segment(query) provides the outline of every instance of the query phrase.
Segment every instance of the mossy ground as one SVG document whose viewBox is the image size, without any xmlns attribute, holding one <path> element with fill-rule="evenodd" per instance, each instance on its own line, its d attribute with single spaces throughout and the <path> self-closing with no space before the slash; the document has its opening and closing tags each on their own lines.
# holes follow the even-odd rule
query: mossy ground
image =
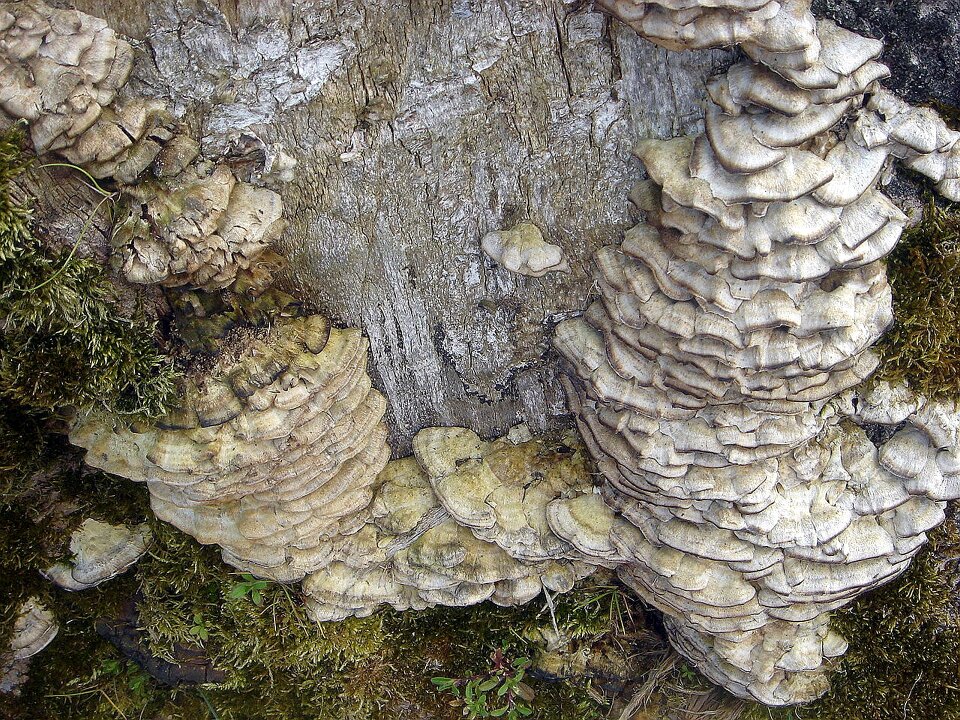
<svg viewBox="0 0 960 720">
<path fill-rule="evenodd" d="M 929 396 L 960 396 L 960 205 L 937 205 L 931 201 L 919 223 L 906 231 L 900 243 L 888 258 L 888 276 L 893 290 L 895 323 L 877 346 L 882 361 L 876 377 L 894 382 L 907 381 L 912 388 Z"/>
<path fill-rule="evenodd" d="M 451 696 L 436 692 L 430 681 L 433 676 L 468 677 L 484 671 L 492 650 L 501 649 L 511 657 L 535 657 L 556 626 L 568 640 L 565 646 L 570 654 L 619 653 L 621 669 L 630 666 L 630 657 L 663 642 L 643 628 L 642 619 L 618 587 L 588 580 L 575 592 L 556 598 L 553 618 L 543 602 L 507 610 L 487 604 L 461 609 L 443 608 L 418 612 L 381 611 L 370 618 L 323 624 L 310 622 L 296 588 L 268 583 L 258 604 L 251 595 L 234 592 L 245 579 L 221 562 L 215 549 L 202 546 L 165 524 L 156 523 L 153 550 L 131 572 L 97 590 L 73 594 L 48 589 L 43 597 L 60 615 L 63 630 L 51 646 L 35 658 L 20 698 L 0 703 L 0 717 L 21 718 L 75 717 L 95 719 L 133 717 L 323 720 L 334 718 L 452 720 L 463 715 Z M 97 617 L 120 613 L 123 601 L 136 596 L 139 621 L 149 651 L 172 659 L 177 645 L 201 648 L 215 667 L 226 672 L 226 681 L 216 685 L 171 688 L 160 685 L 91 630 Z M 537 694 L 530 705 L 542 720 L 588 720 L 602 717 L 602 706 L 595 701 L 603 684 L 624 680 L 582 669 L 576 677 L 540 679 L 534 671 L 527 682 Z"/>
</svg>

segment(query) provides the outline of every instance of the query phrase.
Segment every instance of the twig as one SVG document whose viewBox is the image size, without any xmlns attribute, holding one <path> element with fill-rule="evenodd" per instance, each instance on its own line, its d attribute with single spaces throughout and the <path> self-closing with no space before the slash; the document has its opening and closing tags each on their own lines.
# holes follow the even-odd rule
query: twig
<svg viewBox="0 0 960 720">
<path fill-rule="evenodd" d="M 913 692 L 917 684 L 922 677 L 923 671 L 921 671 L 911 687 L 910 691 L 909 691 L 903 707 L 903 720 L 908 720 L 908 706 Z"/>
<path fill-rule="evenodd" d="M 561 639 L 561 635 L 555 615 L 555 608 L 553 599 L 549 591 L 546 587 L 543 587 L 543 592 L 546 600 L 546 604 L 549 610 L 553 627 L 556 633 L 558 643 Z"/>
</svg>

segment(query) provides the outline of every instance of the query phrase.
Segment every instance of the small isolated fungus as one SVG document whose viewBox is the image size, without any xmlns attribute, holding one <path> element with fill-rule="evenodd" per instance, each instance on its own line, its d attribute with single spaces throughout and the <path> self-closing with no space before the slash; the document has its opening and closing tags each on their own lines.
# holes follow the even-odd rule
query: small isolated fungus
<svg viewBox="0 0 960 720">
<path fill-rule="evenodd" d="M 43 574 L 55 584 L 65 589 L 74 591 L 92 588 L 122 573 L 139 560 L 146 551 L 150 533 L 148 525 L 142 524 L 133 529 L 120 525 L 112 525 L 88 517 L 71 536 L 70 544 L 71 557 L 69 561 L 58 563 L 46 569 Z"/>
<path fill-rule="evenodd" d="M 531 223 L 521 223 L 509 230 L 491 232 L 482 237 L 481 246 L 486 255 L 510 272 L 533 277 L 541 277 L 551 272 L 569 272 L 569 266 L 559 246 L 547 243 L 538 227 Z"/>
<path fill-rule="evenodd" d="M 29 666 L 29 659 L 47 647 L 57 635 L 59 628 L 52 613 L 43 606 L 36 597 L 30 597 L 22 604 L 13 625 L 13 634 L 9 648 L 0 655 L 0 692 L 9 693 L 16 693 L 20 685 L 24 684 Z"/>
</svg>

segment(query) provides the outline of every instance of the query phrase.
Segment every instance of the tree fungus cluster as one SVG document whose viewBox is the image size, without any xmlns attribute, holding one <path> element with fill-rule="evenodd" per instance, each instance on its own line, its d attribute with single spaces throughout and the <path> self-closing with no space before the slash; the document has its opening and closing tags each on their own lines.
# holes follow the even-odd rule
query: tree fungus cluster
<svg viewBox="0 0 960 720">
<path fill-rule="evenodd" d="M 501 606 L 524 604 L 545 592 L 565 592 L 596 569 L 596 562 L 562 539 L 566 517 L 555 512 L 558 505 L 592 491 L 584 452 L 572 436 L 553 444 L 542 438 L 516 444 L 505 438 L 486 443 L 465 428 L 426 428 L 414 437 L 414 457 L 392 461 L 380 475 L 367 526 L 336 544 L 331 564 L 305 579 L 304 588 L 311 613 L 318 620 L 341 619 L 350 615 L 364 616 L 383 603 L 399 609 L 471 605 L 488 599 Z"/>
<path fill-rule="evenodd" d="M 267 339 L 252 341 L 236 363 L 228 363 L 185 387 L 181 404 L 154 424 L 137 425 L 115 417 L 91 414 L 77 422 L 71 434 L 71 441 L 88 449 L 87 463 L 115 474 L 148 484 L 153 512 L 204 543 L 220 545 L 227 563 L 279 581 L 296 581 L 323 564 L 329 551 L 328 541 L 359 529 L 371 499 L 373 483 L 389 457 L 383 416 L 386 401 L 371 385 L 365 370 L 367 343 L 358 331 L 333 328 L 321 315 L 278 322 Z"/>
<path fill-rule="evenodd" d="M 954 403 L 931 402 L 888 385 L 857 391 L 878 365 L 871 348 L 891 322 L 891 295 L 881 259 L 895 246 L 908 218 L 878 190 L 892 157 L 930 177 L 945 196 L 960 200 L 960 138 L 930 110 L 911 108 L 882 89 L 881 44 L 812 17 L 808 0 L 600 0 L 598 4 L 665 48 L 684 49 L 739 45 L 748 57 L 709 82 L 704 135 L 642 142 L 635 149 L 651 178 L 632 193 L 646 219 L 595 257 L 599 299 L 579 317 L 559 324 L 554 342 L 568 369 L 569 403 L 603 478 L 596 489 L 576 438 L 484 441 L 466 428 L 425 428 L 414 439 L 414 457 L 388 462 L 386 403 L 366 373 L 368 343 L 357 329 L 338 329 L 320 315 L 282 319 L 186 382 L 177 407 L 153 422 L 92 411 L 78 417 L 70 436 L 94 466 L 148 485 L 154 513 L 204 543 L 220 545 L 225 562 L 261 578 L 302 583 L 309 612 L 318 622 L 368 615 L 383 604 L 399 609 L 492 602 L 510 606 L 566 590 L 599 567 L 617 568 L 625 583 L 664 614 L 674 645 L 712 679 L 738 695 L 776 706 L 807 701 L 826 692 L 828 665 L 847 645 L 829 625 L 829 613 L 903 572 L 960 490 L 960 415 Z M 0 104 L 9 115 L 28 120 L 37 151 L 56 151 L 95 174 L 132 184 L 150 166 L 155 177 L 128 191 L 134 201 L 117 227 L 118 263 L 131 282 L 221 289 L 250 268 L 282 230 L 280 196 L 240 180 L 228 165 L 199 160 L 197 145 L 177 134 L 162 108 L 118 95 L 131 67 L 131 49 L 98 19 L 29 2 L 0 5 L 0 55 L 6 80 Z M 485 252 L 515 272 L 536 276 L 568 268 L 559 250 L 529 224 L 484 238 Z M 68 585 L 89 585 L 85 553 L 78 547 L 74 567 L 49 571 Z M 131 562 L 136 540 L 113 538 L 108 566 Z M 880 423 L 898 428 L 878 449 L 860 426 Z"/>
<path fill-rule="evenodd" d="M 117 93 L 126 82 L 133 68 L 134 54 L 130 45 L 113 31 L 104 20 L 71 10 L 56 9 L 39 2 L 0 3 L 0 55 L 2 71 L 0 105 L 8 115 L 30 122 L 30 135 L 37 153 L 57 152 L 71 162 L 83 166 L 96 177 L 113 177 L 126 182 L 135 182 L 140 173 L 154 161 L 163 141 L 170 139 L 169 116 L 158 103 L 135 98 L 123 99 Z"/>
<path fill-rule="evenodd" d="M 628 562 L 619 569 L 624 581 L 665 614 L 674 644 L 710 677 L 736 694 L 776 706 L 806 701 L 826 692 L 825 662 L 844 653 L 845 640 L 829 630 L 828 612 L 901 573 L 943 515 L 946 500 L 959 497 L 956 407 L 923 403 L 914 411 L 866 418 L 859 397 L 847 403 L 833 400 L 868 377 L 878 363 L 870 348 L 892 321 L 890 292 L 880 259 L 895 246 L 907 218 L 876 189 L 891 155 L 935 179 L 942 193 L 956 198 L 957 137 L 934 113 L 898 102 L 876 84 L 888 71 L 875 60 L 883 46 L 813 17 L 805 2 L 609 3 L 602 5 L 654 41 L 674 49 L 739 44 L 750 58 L 710 81 L 705 133 L 700 137 L 641 141 L 635 150 L 652 178 L 633 194 L 647 220 L 627 233 L 620 248 L 605 248 L 595 257 L 601 297 L 581 317 L 559 325 L 555 344 L 571 369 L 571 398 L 583 434 L 604 475 L 603 498 L 629 523 L 615 522 L 611 537 Z M 855 422 L 909 423 L 877 451 Z"/>
<path fill-rule="evenodd" d="M 113 236 L 119 251 L 118 263 L 129 282 L 213 288 L 226 287 L 270 246 L 283 230 L 282 204 L 278 193 L 240 181 L 227 165 L 197 160 L 199 147 L 176 123 L 160 101 L 121 97 L 120 91 L 133 70 L 134 53 L 130 45 L 98 18 L 72 10 L 57 9 L 32 1 L 0 4 L 0 68 L 2 72 L 0 106 L 8 116 L 28 121 L 34 149 L 39 154 L 56 153 L 98 178 L 112 178 L 128 186 L 127 209 Z M 156 178 L 141 183 L 148 170 Z"/>
</svg>

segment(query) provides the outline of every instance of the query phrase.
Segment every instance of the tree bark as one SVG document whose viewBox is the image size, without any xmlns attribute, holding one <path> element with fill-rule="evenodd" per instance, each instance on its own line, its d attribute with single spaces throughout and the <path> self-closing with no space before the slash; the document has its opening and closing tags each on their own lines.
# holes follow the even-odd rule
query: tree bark
<svg viewBox="0 0 960 720">
<path fill-rule="evenodd" d="M 282 180 L 256 165 L 253 175 L 281 192 L 289 225 L 279 247 L 291 263 L 282 283 L 342 324 L 361 327 L 371 340 L 371 374 L 389 400 L 393 452 L 404 456 L 416 431 L 428 425 L 465 425 L 491 437 L 522 421 L 541 432 L 566 411 L 548 342 L 554 322 L 583 307 L 592 289 L 588 271 L 592 251 L 615 240 L 635 220 L 626 193 L 643 174 L 630 149 L 636 138 L 669 136 L 699 130 L 705 77 L 729 56 L 723 52 L 667 53 L 583 4 L 543 0 L 476 0 L 389 2 L 314 2 L 166 0 L 81 0 L 61 3 L 101 17 L 136 42 L 138 61 L 126 93 L 164 98 L 212 156 L 249 151 L 260 161 L 284 154 L 297 161 L 291 177 Z M 530 220 L 567 255 L 573 272 L 537 278 L 514 275 L 492 263 L 478 247 L 482 235 Z"/>
</svg>

